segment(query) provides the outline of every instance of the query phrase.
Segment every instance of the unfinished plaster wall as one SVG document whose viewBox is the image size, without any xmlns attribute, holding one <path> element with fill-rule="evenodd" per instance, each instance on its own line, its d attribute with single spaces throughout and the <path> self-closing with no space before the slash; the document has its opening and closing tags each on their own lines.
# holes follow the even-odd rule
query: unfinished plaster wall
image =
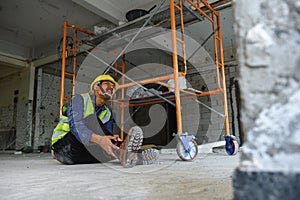
<svg viewBox="0 0 300 200">
<path fill-rule="evenodd" d="M 33 148 L 37 149 L 42 146 L 49 147 L 51 143 L 51 139 L 53 131 L 59 120 L 59 113 L 61 85 L 61 62 L 59 59 L 58 61 L 52 62 L 39 67 L 36 71 L 35 101 L 35 105 L 33 117 L 33 122 L 35 126 L 33 132 L 33 137 L 34 143 Z M 64 98 L 71 97 L 72 91 L 72 84 L 71 77 L 65 74 Z M 66 61 L 65 71 L 73 74 L 73 58 L 69 57 Z M 78 54 L 76 58 L 77 70 L 80 70 L 79 66 L 81 65 L 82 61 L 85 57 L 83 54 Z M 88 92 L 87 88 L 84 88 L 84 92 Z M 77 92 L 75 86 L 75 94 Z"/>
<path fill-rule="evenodd" d="M 224 108 L 223 93 L 220 94 L 201 97 L 198 97 L 198 99 L 202 104 L 199 104 L 199 113 L 197 113 L 200 117 L 198 125 L 197 136 L 199 144 L 218 141 L 224 139 L 225 132 L 224 119 L 223 115 L 224 113 Z M 241 144 L 242 140 L 239 129 L 238 114 L 238 108 L 237 101 L 238 96 L 236 93 L 237 82 L 237 78 L 239 67 L 235 64 L 229 64 L 225 66 L 226 81 L 227 91 L 228 109 L 229 119 L 230 133 L 235 135 Z M 187 75 L 187 81 L 192 84 L 193 87 L 202 91 L 206 91 L 215 89 L 217 88 L 216 69 L 202 70 L 200 65 L 199 68 L 200 73 L 192 73 Z M 186 121 L 186 127 L 189 127 L 193 118 Z M 209 109 L 202 105 L 203 103 L 211 108 Z M 212 109 L 218 112 L 218 113 L 211 110 Z"/>
<path fill-rule="evenodd" d="M 39 96 L 39 104 L 36 108 L 35 121 L 38 127 L 36 127 L 35 132 L 35 149 L 39 146 L 43 146 L 50 143 L 51 139 L 52 132 L 56 122 L 58 122 L 59 114 L 59 99 L 60 77 L 55 76 L 43 73 L 41 79 L 41 96 Z"/>
<path fill-rule="evenodd" d="M 235 199 L 299 199 L 300 191 L 300 104 L 300 0 L 274 0 L 270 1 L 256 0 L 236 1 L 234 2 L 235 24 L 238 46 L 238 54 L 240 66 L 240 79 L 242 95 L 242 118 L 247 138 L 247 143 L 243 149 L 240 164 L 235 173 L 234 182 L 234 193 Z"/>
<path fill-rule="evenodd" d="M 233 26 L 233 12 L 232 7 L 219 10 L 222 35 L 222 41 L 224 57 L 226 79 L 227 93 L 230 133 L 236 136 L 240 145 L 243 141 L 240 134 L 238 116 L 238 104 L 237 106 L 238 95 L 236 95 L 236 88 L 238 83 L 237 76 L 239 72 L 239 67 L 236 61 L 236 47 Z M 202 54 L 205 56 L 197 58 L 193 57 L 189 60 L 197 70 L 188 71 L 187 78 L 188 82 L 192 83 L 193 87 L 203 91 L 213 90 L 217 89 L 217 80 L 214 62 L 214 49 L 211 24 L 207 19 L 191 25 L 185 28 L 185 33 L 190 37 L 191 37 L 204 47 L 202 48 L 209 54 Z M 197 134 L 199 144 L 200 143 L 213 142 L 220 140 L 224 140 L 223 136 L 225 135 L 224 118 L 223 116 L 212 111 L 199 104 L 200 110 L 200 117 L 199 128 Z M 197 98 L 200 102 L 210 107 L 223 115 L 224 112 L 223 93 L 217 95 L 213 95 Z M 194 51 L 188 53 L 192 54 Z"/>
<path fill-rule="evenodd" d="M 37 96 L 38 100 L 38 104 L 36 108 L 34 119 L 36 124 L 34 136 L 34 148 L 36 149 L 40 146 L 49 146 L 51 143 L 51 139 L 53 130 L 58 122 L 59 118 L 60 93 L 61 76 L 52 75 L 47 73 L 42 73 L 40 79 L 38 82 L 41 91 L 40 96 Z M 71 80 L 66 78 L 65 85 L 66 85 L 65 90 L 65 96 L 71 95 Z"/>
<path fill-rule="evenodd" d="M 28 146 L 30 143 L 29 139 L 31 132 L 31 122 L 27 120 L 31 118 L 32 102 L 29 98 L 29 90 L 30 72 L 30 68 L 23 68 L 25 69 L 14 74 L 1 78 L 0 83 L 0 89 L 2 96 L 0 102 L 0 106 L 1 114 L 0 119 L 1 139 L 2 143 L 1 148 L 6 149 L 11 141 L 15 140 L 14 147 L 10 148 L 20 148 L 27 144 Z M 10 141 L 4 141 L 8 139 Z"/>
</svg>

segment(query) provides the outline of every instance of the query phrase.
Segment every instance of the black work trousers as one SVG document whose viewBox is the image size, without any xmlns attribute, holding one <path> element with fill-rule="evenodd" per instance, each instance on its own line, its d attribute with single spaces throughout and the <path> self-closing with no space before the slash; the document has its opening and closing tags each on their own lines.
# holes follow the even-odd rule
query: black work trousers
<svg viewBox="0 0 300 200">
<path fill-rule="evenodd" d="M 79 164 L 98 163 L 102 163 L 107 162 L 116 158 L 114 158 L 106 153 L 100 146 L 96 144 L 92 144 L 87 146 L 84 145 L 76 139 L 76 137 L 70 132 L 68 132 L 63 138 L 59 140 L 52 146 L 52 150 L 54 151 L 55 158 L 61 163 L 70 165 L 73 164 Z"/>
</svg>

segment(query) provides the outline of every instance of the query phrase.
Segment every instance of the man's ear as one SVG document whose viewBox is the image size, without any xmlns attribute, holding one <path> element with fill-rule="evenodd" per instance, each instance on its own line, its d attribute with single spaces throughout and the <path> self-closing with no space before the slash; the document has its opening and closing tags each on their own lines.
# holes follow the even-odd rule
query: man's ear
<svg viewBox="0 0 300 200">
<path fill-rule="evenodd" d="M 97 90 L 97 86 L 98 88 L 97 84 L 94 84 L 93 87 L 93 91 Z"/>
<path fill-rule="evenodd" d="M 104 93 L 101 88 L 100 90 L 101 85 L 99 88 L 97 85 L 98 84 L 94 84 L 93 89 L 94 94 L 95 93 L 99 93 L 100 91 L 100 94 L 104 94 Z"/>
</svg>

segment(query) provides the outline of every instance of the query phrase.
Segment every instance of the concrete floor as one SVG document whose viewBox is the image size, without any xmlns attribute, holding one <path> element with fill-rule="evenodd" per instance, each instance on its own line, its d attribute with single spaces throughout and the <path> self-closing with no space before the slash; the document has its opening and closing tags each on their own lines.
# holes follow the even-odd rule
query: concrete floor
<svg viewBox="0 0 300 200">
<path fill-rule="evenodd" d="M 203 148 L 199 147 L 200 152 L 193 162 L 185 162 L 180 160 L 174 150 L 162 150 L 159 163 L 154 165 L 141 165 L 128 169 L 123 168 L 117 161 L 104 164 L 93 164 L 68 166 L 59 164 L 58 162 L 52 159 L 50 153 L 37 153 L 16 155 L 7 153 L 0 153 L 0 199 L 64 199 L 108 199 L 112 200 L 127 199 L 141 199 L 145 200 L 162 199 L 202 199 L 225 199 L 233 199 L 232 178 L 233 171 L 238 164 L 239 160 L 239 153 L 235 156 L 228 156 L 224 149 L 218 150 L 214 153 L 207 147 Z"/>
</svg>

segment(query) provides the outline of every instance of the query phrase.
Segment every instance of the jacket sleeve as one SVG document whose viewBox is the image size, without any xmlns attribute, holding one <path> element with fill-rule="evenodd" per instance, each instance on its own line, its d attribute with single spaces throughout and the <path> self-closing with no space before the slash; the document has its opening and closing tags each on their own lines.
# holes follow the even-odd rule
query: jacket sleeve
<svg viewBox="0 0 300 200">
<path fill-rule="evenodd" d="M 90 144 L 90 138 L 91 136 L 94 132 L 86 126 L 83 116 L 84 116 L 84 108 L 83 99 L 80 95 L 76 95 L 72 100 L 70 100 L 68 105 L 67 112 L 69 121 L 70 129 L 71 131 L 80 142 L 86 145 Z"/>
</svg>

